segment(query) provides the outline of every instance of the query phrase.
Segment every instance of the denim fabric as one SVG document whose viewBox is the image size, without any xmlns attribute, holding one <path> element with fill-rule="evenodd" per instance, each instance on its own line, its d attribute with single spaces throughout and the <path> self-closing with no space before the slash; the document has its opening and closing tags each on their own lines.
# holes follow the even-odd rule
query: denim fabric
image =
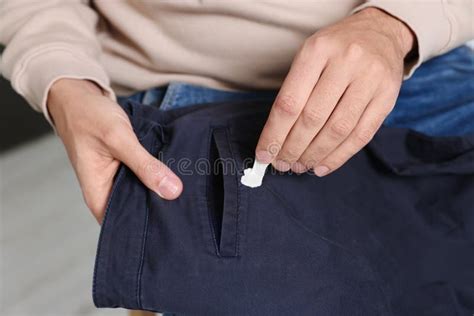
<svg viewBox="0 0 474 316">
<path fill-rule="evenodd" d="M 462 46 L 448 53 L 432 59 L 422 65 L 409 80 L 404 81 L 395 107 L 385 121 L 386 126 L 409 128 L 429 135 L 436 136 L 462 135 L 474 131 L 474 52 L 468 46 Z M 256 99 L 267 101 L 273 100 L 276 95 L 277 91 L 251 91 L 237 92 L 225 91 L 191 85 L 184 83 L 175 82 L 165 87 L 155 88 L 135 94 L 127 98 L 119 98 L 122 102 L 128 99 L 148 105 L 153 105 L 165 110 L 198 104 L 218 102 L 227 102 Z"/>
<path fill-rule="evenodd" d="M 269 101 L 275 98 L 277 91 L 266 91 L 262 90 L 258 91 L 226 91 L 179 82 L 173 82 L 166 86 L 151 89 L 141 92 L 139 92 L 129 97 L 124 97 L 119 99 L 120 103 L 129 100 L 139 102 L 145 105 L 158 107 L 162 110 L 166 110 L 185 107 L 200 104 L 223 102 L 230 102 L 250 100 L 256 100 Z"/>
<path fill-rule="evenodd" d="M 448 53 L 435 58 L 424 63 L 414 74 L 411 78 L 403 83 L 395 108 L 385 121 L 385 125 L 410 128 L 429 135 L 437 136 L 462 135 L 474 131 L 474 52 L 468 46 L 463 46 Z"/>
<path fill-rule="evenodd" d="M 287 313 L 302 315 L 414 315 L 469 315 L 474 309 L 474 219 L 472 209 L 474 202 L 474 135 L 436 138 L 403 129 L 382 128 L 371 143 L 336 173 L 320 179 L 309 174 L 299 175 L 268 172 L 262 187 L 251 190 L 238 182 L 243 170 L 250 164 L 259 133 L 268 114 L 269 103 L 247 101 L 162 111 L 128 101 L 123 105 L 142 144 L 182 178 L 185 190 L 176 201 L 165 201 L 145 188 L 127 167 L 122 166 L 116 178 L 102 227 L 97 256 L 94 286 L 94 301 L 98 307 L 120 307 L 170 312 L 187 315 L 271 315 Z M 210 161 L 212 166 L 220 159 L 234 163 L 235 170 L 219 168 L 199 173 L 198 162 Z M 183 169 L 183 160 L 191 168 Z"/>
<path fill-rule="evenodd" d="M 185 191 L 177 201 L 163 201 L 146 189 L 126 167 L 122 166 L 116 178 L 100 237 L 94 282 L 94 301 L 98 307 L 122 307 L 174 313 L 181 315 L 272 315 L 278 313 L 302 315 L 431 315 L 471 315 L 474 311 L 474 136 L 454 137 L 432 137 L 404 129 L 409 128 L 430 135 L 461 135 L 474 132 L 474 67 L 472 50 L 463 46 L 422 65 L 412 78 L 404 82 L 396 105 L 384 125 L 401 128 L 382 128 L 368 146 L 336 173 L 321 179 L 306 174 L 301 176 L 271 172 L 265 178 L 262 188 L 252 189 L 241 186 L 238 180 L 253 153 L 257 137 L 276 92 L 230 92 L 177 83 L 135 94 L 127 99 L 149 106 L 121 100 L 143 145 L 164 162 L 175 161 L 170 167 L 183 179 Z M 236 162 L 235 172 L 221 170 L 190 174 L 179 169 L 175 162 L 186 158 L 193 164 L 203 158 L 212 161 L 230 159 Z M 212 106 L 186 107 L 190 105 L 221 102 Z"/>
</svg>

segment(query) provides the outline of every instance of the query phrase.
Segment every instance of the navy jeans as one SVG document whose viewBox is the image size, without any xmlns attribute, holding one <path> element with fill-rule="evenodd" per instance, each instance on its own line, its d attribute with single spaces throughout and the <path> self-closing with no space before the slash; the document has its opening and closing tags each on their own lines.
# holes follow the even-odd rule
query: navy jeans
<svg viewBox="0 0 474 316">
<path fill-rule="evenodd" d="M 183 180 L 185 190 L 176 201 L 165 201 L 147 189 L 128 168 L 122 166 L 117 176 L 102 227 L 95 272 L 94 299 L 98 307 L 121 307 L 171 312 L 187 315 L 271 315 L 289 313 L 300 315 L 404 315 L 466 315 L 474 309 L 474 212 L 474 134 L 461 137 L 430 137 L 404 129 L 386 127 L 380 130 L 372 142 L 335 173 L 323 178 L 308 174 L 300 175 L 268 172 L 261 187 L 252 190 L 240 184 L 239 179 L 253 154 L 259 133 L 268 114 L 269 104 L 247 101 L 162 111 L 133 102 L 123 104 L 144 147 L 167 164 Z"/>
<path fill-rule="evenodd" d="M 474 310 L 474 134 L 457 137 L 432 137 L 401 128 L 382 128 L 371 143 L 337 172 L 326 177 L 268 172 L 262 187 L 253 189 L 242 186 L 238 181 L 244 168 L 248 166 L 271 103 L 271 97 L 247 96 L 244 92 L 237 103 L 224 100 L 219 104 L 162 111 L 133 102 L 122 103 L 144 147 L 165 162 L 182 178 L 186 190 L 176 201 L 164 201 L 144 187 L 128 168 L 122 166 L 116 178 L 101 231 L 94 282 L 94 301 L 98 307 L 122 307 L 191 315 L 270 315 L 286 313 L 302 315 L 470 315 Z M 405 118 L 393 124 L 420 122 L 416 128 L 429 134 L 429 124 Z M 456 129 L 446 130 L 441 124 L 434 134 L 462 134 Z M 462 94 L 469 105 L 462 109 L 472 109 L 472 90 Z M 424 92 L 431 94 L 429 88 L 437 85 L 427 82 Z M 466 124 L 463 134 L 472 131 L 472 124 Z M 460 122 L 473 111 L 466 111 L 460 117 Z M 202 170 L 200 162 L 209 162 Z"/>
</svg>

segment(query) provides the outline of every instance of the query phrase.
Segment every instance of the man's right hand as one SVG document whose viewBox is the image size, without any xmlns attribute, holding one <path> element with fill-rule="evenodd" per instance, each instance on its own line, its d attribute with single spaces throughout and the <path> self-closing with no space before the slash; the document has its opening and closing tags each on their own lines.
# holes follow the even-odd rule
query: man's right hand
<svg viewBox="0 0 474 316">
<path fill-rule="evenodd" d="M 47 106 L 58 133 L 64 144 L 73 167 L 77 176 L 86 203 L 100 224 L 103 219 L 107 202 L 112 186 L 114 177 L 121 161 L 128 166 L 148 188 L 157 193 L 160 197 L 170 200 L 177 198 L 181 194 L 183 185 L 179 178 L 167 167 L 141 146 L 133 130 L 128 117 L 121 107 L 103 94 L 101 89 L 92 82 L 86 80 L 66 79 L 60 79 L 54 83 L 49 92 Z"/>
</svg>

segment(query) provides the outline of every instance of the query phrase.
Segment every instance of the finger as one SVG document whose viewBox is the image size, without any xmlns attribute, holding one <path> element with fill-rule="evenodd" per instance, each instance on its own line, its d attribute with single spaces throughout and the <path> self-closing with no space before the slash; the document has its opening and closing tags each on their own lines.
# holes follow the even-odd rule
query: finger
<svg viewBox="0 0 474 316">
<path fill-rule="evenodd" d="M 277 156 L 285 139 L 307 101 L 325 65 L 326 61 L 325 57 L 315 58 L 314 54 L 308 54 L 308 48 L 303 47 L 296 57 L 284 82 L 275 100 L 259 139 L 256 149 L 256 157 L 260 162 L 269 163 Z"/>
<path fill-rule="evenodd" d="M 341 144 L 350 134 L 357 124 L 364 111 L 374 94 L 376 89 L 376 85 L 369 80 L 358 80 L 351 83 L 347 88 L 332 114 L 324 126 L 308 147 L 301 157 L 299 162 L 309 168 L 314 167 Z"/>
<path fill-rule="evenodd" d="M 277 164 L 280 165 L 285 162 L 289 165 L 293 165 L 301 156 L 314 138 L 324 125 L 330 116 L 347 87 L 350 81 L 349 72 L 341 71 L 340 65 L 331 64 L 325 68 L 312 93 L 308 101 L 286 139 L 280 152 L 277 158 Z"/>
<path fill-rule="evenodd" d="M 353 156 L 369 143 L 382 124 L 386 117 L 390 112 L 395 102 L 394 98 L 380 97 L 372 100 L 364 112 L 356 127 L 344 142 L 314 168 L 317 176 L 324 176 L 338 169 Z"/>
<path fill-rule="evenodd" d="M 139 142 L 134 133 L 130 130 L 115 133 L 116 140 L 108 142 L 112 155 L 129 167 L 142 182 L 150 189 L 155 192 L 161 197 L 165 199 L 170 200 L 177 198 L 182 193 L 182 183 L 178 177 L 164 164 L 149 153 Z"/>
</svg>

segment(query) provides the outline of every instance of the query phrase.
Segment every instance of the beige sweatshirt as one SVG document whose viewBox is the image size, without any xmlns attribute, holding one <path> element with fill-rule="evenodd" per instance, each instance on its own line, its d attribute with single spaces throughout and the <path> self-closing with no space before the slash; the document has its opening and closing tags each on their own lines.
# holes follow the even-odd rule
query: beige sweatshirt
<svg viewBox="0 0 474 316">
<path fill-rule="evenodd" d="M 295 53 L 304 40 L 320 28 L 335 22 L 356 11 L 369 6 L 381 8 L 406 23 L 416 34 L 420 59 L 406 71 L 408 75 L 423 61 L 443 53 L 473 37 L 473 0 L 269 0 L 265 1 L 235 0 L 163 0 L 159 1 L 105 0 L 88 1 L 82 0 L 0 0 L 0 42 L 6 45 L 2 58 L 1 69 L 16 91 L 23 96 L 35 109 L 43 112 L 48 117 L 45 104 L 48 90 L 54 81 L 60 78 L 81 78 L 93 80 L 114 98 L 114 91 L 122 95 L 176 81 L 180 81 L 227 89 L 259 89 L 278 88 L 285 76 Z"/>
</svg>

